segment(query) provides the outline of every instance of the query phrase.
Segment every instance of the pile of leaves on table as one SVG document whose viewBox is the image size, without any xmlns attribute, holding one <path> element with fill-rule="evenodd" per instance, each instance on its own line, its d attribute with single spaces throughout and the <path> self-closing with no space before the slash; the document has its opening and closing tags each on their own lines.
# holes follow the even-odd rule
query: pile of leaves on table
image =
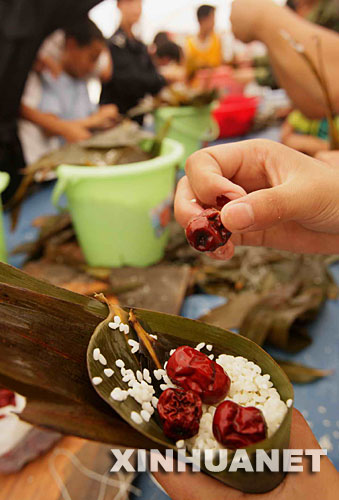
<svg viewBox="0 0 339 500">
<path fill-rule="evenodd" d="M 112 300 L 132 307 L 136 306 L 174 314 L 178 314 L 185 296 L 197 292 L 223 296 L 228 299 L 226 304 L 211 311 L 199 319 L 207 323 L 227 329 L 236 328 L 243 335 L 262 345 L 266 342 L 281 349 L 291 352 L 298 352 L 313 342 L 308 332 L 308 325 L 317 316 L 326 298 L 337 298 L 338 290 L 329 270 L 329 265 L 336 259 L 317 255 L 299 255 L 270 249 L 245 247 L 237 248 L 234 258 L 227 262 L 214 261 L 188 246 L 183 230 L 174 222 L 171 226 L 171 237 L 163 263 L 144 269 L 127 268 L 117 269 L 88 268 L 77 241 L 69 214 L 41 217 L 35 220 L 34 225 L 39 228 L 39 236 L 36 241 L 19 246 L 14 253 L 26 253 L 27 261 L 24 270 L 34 276 L 70 290 L 87 295 L 103 292 Z M 313 380 L 329 372 L 298 366 L 292 363 L 280 362 L 293 380 L 303 382 Z"/>
<path fill-rule="evenodd" d="M 36 162 L 27 166 L 24 171 L 26 178 L 26 183 L 33 176 L 35 180 L 41 182 L 47 179 L 53 178 L 52 172 L 61 164 L 75 165 L 93 167 L 98 166 L 119 165 L 142 161 L 151 159 L 159 154 L 158 150 L 152 150 L 153 143 L 148 151 L 141 147 L 141 144 L 144 140 L 157 141 L 153 134 L 146 132 L 135 122 L 125 119 L 114 128 L 106 131 L 94 134 L 90 139 L 74 144 L 67 144 L 43 156 Z"/>
<path fill-rule="evenodd" d="M 212 103 L 218 99 L 219 95 L 217 90 L 196 89 L 181 83 L 166 87 L 156 96 L 147 96 L 140 101 L 137 106 L 131 109 L 128 113 L 129 117 L 131 117 L 151 113 L 160 107 L 183 107 L 188 106 L 197 108 L 211 105 Z"/>
<path fill-rule="evenodd" d="M 147 161 L 160 155 L 163 142 L 169 125 L 165 124 L 156 136 L 144 130 L 135 122 L 126 118 L 113 128 L 103 132 L 96 132 L 90 139 L 73 144 L 68 144 L 48 153 L 35 162 L 27 166 L 23 171 L 24 176 L 20 185 L 8 206 L 11 210 L 12 228 L 16 226 L 18 220 L 21 204 L 33 188 L 35 182 L 40 183 L 56 179 L 56 168 L 62 164 L 86 167 L 96 167 L 115 166 Z"/>
</svg>

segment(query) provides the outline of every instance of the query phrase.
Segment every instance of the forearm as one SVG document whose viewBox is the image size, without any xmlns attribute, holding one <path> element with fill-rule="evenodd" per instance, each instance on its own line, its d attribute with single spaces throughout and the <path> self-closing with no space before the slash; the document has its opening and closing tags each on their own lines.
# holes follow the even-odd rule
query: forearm
<svg viewBox="0 0 339 500">
<path fill-rule="evenodd" d="M 42 128 L 48 135 L 62 135 L 63 125 L 64 121 L 55 115 L 47 113 L 42 112 L 38 110 L 22 104 L 21 107 L 20 114 L 22 118 L 27 120 Z"/>
<path fill-rule="evenodd" d="M 337 84 L 339 77 L 339 67 L 337 63 L 339 48 L 339 36 L 335 33 L 305 21 L 288 9 L 279 7 L 272 2 L 265 2 L 265 8 L 261 13 L 261 18 L 257 26 L 257 37 L 267 46 L 274 73 L 280 84 L 287 92 L 298 109 L 310 117 L 323 117 L 326 113 L 324 97 L 319 84 L 311 70 L 303 59 L 282 35 L 282 31 L 287 32 L 296 41 L 302 45 L 315 63 L 318 61 L 317 40 L 321 41 L 321 52 L 329 86 L 336 112 L 339 112 L 339 88 Z"/>
<path fill-rule="evenodd" d="M 319 151 L 329 151 L 329 142 L 317 137 L 293 133 L 284 138 L 283 143 L 287 146 L 291 148 L 314 157 Z"/>
<path fill-rule="evenodd" d="M 29 107 L 25 105 L 21 105 L 21 117 L 33 123 L 42 129 L 46 135 L 53 136 L 61 136 L 68 142 L 76 142 L 87 139 L 91 136 L 90 132 L 84 123 L 88 124 L 88 120 L 69 121 L 63 120 L 56 116 L 56 115 L 44 113 L 38 110 Z"/>
<path fill-rule="evenodd" d="M 93 114 L 85 118 L 76 120 L 70 120 L 69 123 L 75 124 L 87 129 L 91 129 L 96 128 L 97 122 L 95 118 L 96 118 L 96 114 Z"/>
</svg>

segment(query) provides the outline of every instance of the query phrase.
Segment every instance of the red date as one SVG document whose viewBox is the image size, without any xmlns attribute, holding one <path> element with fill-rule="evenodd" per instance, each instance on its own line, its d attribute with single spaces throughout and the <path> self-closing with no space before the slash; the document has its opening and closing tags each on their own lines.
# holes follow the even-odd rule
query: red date
<svg viewBox="0 0 339 500">
<path fill-rule="evenodd" d="M 213 433 L 217 441 L 227 448 L 232 449 L 244 448 L 263 440 L 267 437 L 267 426 L 263 415 L 261 411 L 254 407 L 243 407 L 232 401 L 223 401 L 218 407 L 215 413 L 213 421 Z"/>
<path fill-rule="evenodd" d="M 6 389 L 4 389 L 0 388 L 0 408 L 2 408 L 8 406 L 15 406 L 16 404 L 15 399 L 15 395 L 13 392 Z M 2 416 L 0 416 L 0 419 L 4 417 Z"/>
<path fill-rule="evenodd" d="M 181 346 L 174 352 L 168 361 L 166 369 L 168 375 L 172 382 L 181 387 L 187 390 L 191 390 L 197 393 L 201 398 L 203 403 L 210 404 L 215 404 L 224 399 L 229 391 L 231 382 L 230 379 L 221 366 L 211 360 L 203 353 L 189 346 Z"/>
<path fill-rule="evenodd" d="M 176 440 L 187 439 L 197 434 L 199 430 L 200 421 L 202 414 L 202 402 L 200 397 L 193 391 L 187 391 L 180 389 L 173 389 L 171 388 L 164 391 L 160 396 L 157 407 L 158 413 L 163 425 L 164 434 L 171 439 Z"/>
<path fill-rule="evenodd" d="M 0 389 L 0 408 L 8 406 L 15 406 L 15 395 L 13 392 L 6 389 Z"/>
<path fill-rule="evenodd" d="M 201 252 L 213 252 L 218 248 L 226 244 L 231 236 L 231 234 L 222 224 L 220 216 L 220 211 L 214 208 L 210 208 L 205 210 L 200 214 L 192 219 L 189 223 L 186 229 L 186 236 L 188 241 L 192 247 Z"/>
</svg>

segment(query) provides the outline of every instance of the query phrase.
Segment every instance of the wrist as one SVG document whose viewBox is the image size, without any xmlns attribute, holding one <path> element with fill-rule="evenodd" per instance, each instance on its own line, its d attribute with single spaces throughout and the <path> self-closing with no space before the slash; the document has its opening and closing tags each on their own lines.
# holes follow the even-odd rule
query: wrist
<svg viewBox="0 0 339 500">
<path fill-rule="evenodd" d="M 81 122 L 84 127 L 89 129 L 96 128 L 98 120 L 97 119 L 97 113 L 95 113 L 87 117 L 83 120 Z"/>
</svg>

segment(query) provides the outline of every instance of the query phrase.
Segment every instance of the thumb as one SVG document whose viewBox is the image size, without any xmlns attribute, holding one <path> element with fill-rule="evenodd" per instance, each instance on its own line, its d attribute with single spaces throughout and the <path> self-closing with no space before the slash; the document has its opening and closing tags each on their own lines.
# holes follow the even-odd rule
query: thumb
<svg viewBox="0 0 339 500">
<path fill-rule="evenodd" d="M 242 232 L 262 230 L 270 227 L 281 222 L 298 219 L 298 217 L 302 217 L 305 212 L 305 201 L 301 195 L 300 189 L 297 195 L 295 185 L 286 183 L 273 188 L 256 191 L 225 205 L 221 212 L 221 219 L 224 226 L 231 232 Z"/>
</svg>

